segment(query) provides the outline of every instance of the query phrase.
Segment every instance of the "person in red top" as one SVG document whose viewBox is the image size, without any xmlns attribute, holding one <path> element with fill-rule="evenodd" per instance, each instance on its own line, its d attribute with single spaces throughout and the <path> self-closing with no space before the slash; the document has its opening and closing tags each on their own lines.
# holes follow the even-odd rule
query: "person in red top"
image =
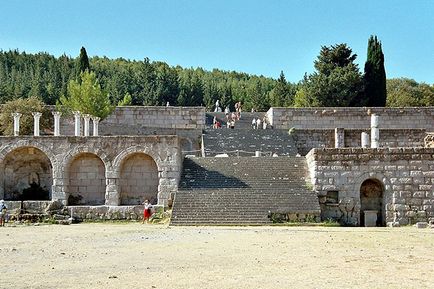
<svg viewBox="0 0 434 289">
<path fill-rule="evenodd" d="M 151 203 L 147 200 L 145 200 L 144 204 L 143 202 L 144 207 L 144 211 L 142 224 L 146 221 L 147 224 L 148 222 L 148 221 L 152 214 L 152 209 L 153 207 Z"/>
</svg>

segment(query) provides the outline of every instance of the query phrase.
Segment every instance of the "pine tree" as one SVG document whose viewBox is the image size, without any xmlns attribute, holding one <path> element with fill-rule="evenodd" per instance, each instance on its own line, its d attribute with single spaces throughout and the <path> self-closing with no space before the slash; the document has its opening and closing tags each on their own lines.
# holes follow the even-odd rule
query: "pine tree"
<svg viewBox="0 0 434 289">
<path fill-rule="evenodd" d="M 80 51 L 79 62 L 79 72 L 83 72 L 90 69 L 89 61 L 86 50 L 84 47 L 81 47 Z"/>
<path fill-rule="evenodd" d="M 376 107 L 384 107 L 386 104 L 387 93 L 386 88 L 386 75 L 384 65 L 384 55 L 382 51 L 382 47 L 381 42 L 378 41 L 376 36 L 370 36 L 368 43 L 367 56 L 367 60 L 365 64 L 365 73 L 364 77 L 365 87 L 365 97 L 367 102 L 366 105 Z"/>
</svg>

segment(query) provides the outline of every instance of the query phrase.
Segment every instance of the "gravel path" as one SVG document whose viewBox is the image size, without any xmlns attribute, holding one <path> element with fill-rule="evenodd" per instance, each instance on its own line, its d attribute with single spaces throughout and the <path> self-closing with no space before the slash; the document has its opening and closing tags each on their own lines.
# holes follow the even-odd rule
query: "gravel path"
<svg viewBox="0 0 434 289">
<path fill-rule="evenodd" d="M 22 226 L 0 228 L 0 255 L 4 265 L 0 267 L 0 288 L 203 288 L 434 288 L 434 229 L 398 228 L 336 228 L 314 227 L 169 227 L 134 223 L 120 224 L 104 223 L 97 224 Z"/>
</svg>

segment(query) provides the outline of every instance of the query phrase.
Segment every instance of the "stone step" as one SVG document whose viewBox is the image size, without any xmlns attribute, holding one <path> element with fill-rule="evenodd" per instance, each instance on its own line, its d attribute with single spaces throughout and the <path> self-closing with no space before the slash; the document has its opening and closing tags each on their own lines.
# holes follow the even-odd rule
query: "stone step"
<svg viewBox="0 0 434 289">
<path fill-rule="evenodd" d="M 288 134 L 288 130 L 278 130 L 272 129 L 260 130 L 244 129 L 240 130 L 224 129 L 208 129 L 204 131 L 203 136 L 205 156 L 214 156 L 218 154 L 226 153 L 232 156 L 254 156 L 256 151 L 260 151 L 265 155 L 270 156 L 274 153 L 280 156 L 295 156 L 298 152 L 292 136 Z"/>
<path fill-rule="evenodd" d="M 307 165 L 304 158 L 294 157 L 280 157 L 276 158 L 268 157 L 253 158 L 249 157 L 209 158 L 200 158 L 184 159 L 183 170 L 179 187 L 174 199 L 171 223 L 175 225 L 226 224 L 266 224 L 271 222 L 268 218 L 269 211 L 274 212 L 308 214 L 319 215 L 319 205 L 317 195 L 306 187 Z"/>
</svg>

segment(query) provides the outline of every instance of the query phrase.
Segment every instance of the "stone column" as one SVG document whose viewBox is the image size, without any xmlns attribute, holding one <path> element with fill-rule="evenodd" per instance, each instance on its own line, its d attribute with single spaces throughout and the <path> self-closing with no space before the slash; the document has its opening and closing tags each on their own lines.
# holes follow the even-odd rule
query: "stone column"
<svg viewBox="0 0 434 289">
<path fill-rule="evenodd" d="M 42 113 L 38 112 L 33 112 L 32 114 L 34 118 L 34 136 L 40 136 L 40 118 L 42 115 Z"/>
<path fill-rule="evenodd" d="M 81 118 L 80 120 L 81 116 L 81 113 L 78 111 L 74 111 L 73 114 L 74 114 L 75 122 L 75 136 L 81 136 L 81 122 L 80 124 Z"/>
<path fill-rule="evenodd" d="M 92 117 L 93 125 L 93 136 L 98 136 L 99 134 L 98 129 L 99 131 L 99 124 L 100 118 L 98 117 Z"/>
<path fill-rule="evenodd" d="M 83 115 L 84 123 L 84 136 L 89 136 L 89 124 L 91 116 L 89 114 L 85 114 Z"/>
<path fill-rule="evenodd" d="M 54 111 L 53 113 L 52 111 L 52 113 L 54 117 L 54 136 L 60 136 L 60 120 L 61 112 Z"/>
<path fill-rule="evenodd" d="M 344 128 L 335 128 L 335 148 L 342 148 L 346 145 L 344 143 L 345 139 Z"/>
<path fill-rule="evenodd" d="M 378 148 L 379 146 L 379 116 L 372 114 L 371 117 L 371 148 Z"/>
<path fill-rule="evenodd" d="M 368 148 L 369 146 L 369 134 L 366 132 L 362 132 L 361 135 L 361 144 L 362 148 Z"/>
<path fill-rule="evenodd" d="M 12 115 L 14 119 L 14 136 L 19 136 L 20 124 L 20 117 L 23 115 L 20 113 L 12 113 Z"/>
</svg>

